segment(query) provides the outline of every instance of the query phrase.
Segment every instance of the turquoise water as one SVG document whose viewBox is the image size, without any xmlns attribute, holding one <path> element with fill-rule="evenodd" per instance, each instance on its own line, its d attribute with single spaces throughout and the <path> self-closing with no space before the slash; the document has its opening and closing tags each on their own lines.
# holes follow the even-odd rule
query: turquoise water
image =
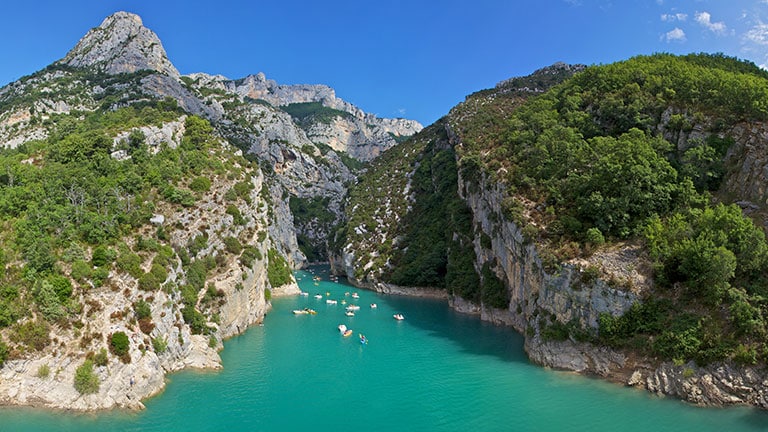
<svg viewBox="0 0 768 432">
<path fill-rule="evenodd" d="M 296 430 L 339 431 L 644 431 L 768 431 L 768 413 L 748 408 L 702 409 L 675 400 L 656 397 L 645 392 L 571 374 L 546 370 L 529 364 L 523 352 L 521 335 L 450 311 L 443 302 L 381 295 L 325 280 L 315 286 L 308 273 L 298 272 L 301 286 L 310 296 L 276 299 L 263 327 L 256 327 L 226 342 L 222 355 L 224 370 L 215 372 L 187 371 L 171 375 L 165 393 L 147 401 L 147 410 L 138 413 L 112 412 L 97 414 L 75 414 L 16 408 L 0 409 L 0 431 L 106 431 L 292 431 Z M 344 316 L 344 305 L 326 305 L 326 297 L 361 305 L 354 318 Z M 350 338 L 343 338 L 336 328 L 342 323 L 356 331 Z M 314 308 L 318 315 L 292 315 L 291 309 Z M 357 333 L 364 333 L 370 343 L 360 345 Z M 391 316 L 400 311 L 406 320 L 397 322 Z M 346 296 L 344 292 L 359 293 L 358 301 Z M 323 294 L 321 301 L 311 297 L 318 292 Z M 368 306 L 374 301 L 379 305 L 375 310 Z"/>
</svg>

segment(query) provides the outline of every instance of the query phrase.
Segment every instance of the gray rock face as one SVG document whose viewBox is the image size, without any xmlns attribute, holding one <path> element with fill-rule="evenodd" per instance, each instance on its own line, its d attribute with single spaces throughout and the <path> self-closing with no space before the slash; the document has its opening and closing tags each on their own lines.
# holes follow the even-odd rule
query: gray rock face
<svg viewBox="0 0 768 432">
<path fill-rule="evenodd" d="M 580 282 L 581 265 L 574 263 L 562 263 L 556 271 L 546 271 L 534 243 L 525 240 L 520 227 L 506 219 L 502 210 L 503 186 L 489 182 L 485 179 L 464 179 L 459 175 L 459 191 L 472 210 L 474 223 L 492 240 L 490 249 L 483 248 L 479 232 L 474 242 L 475 251 L 478 258 L 477 268 L 481 268 L 487 262 L 496 262 L 499 266 L 497 274 L 509 289 L 511 299 L 507 311 L 510 315 L 509 320 L 518 331 L 525 333 L 531 327 L 539 332 L 539 317 L 543 314 L 553 317 L 560 324 L 575 323 L 585 329 L 596 329 L 600 313 L 609 313 L 615 316 L 621 315 L 638 300 L 637 295 L 631 292 L 614 289 L 599 279 L 586 284 Z M 475 182 L 480 187 L 468 187 L 468 182 Z M 535 349 L 536 345 L 531 343 L 530 349 Z"/>
<path fill-rule="evenodd" d="M 76 67 L 95 67 L 109 74 L 130 73 L 147 69 L 156 71 L 175 78 L 179 78 L 179 73 L 167 58 L 165 51 L 159 39 L 155 33 L 143 26 L 141 18 L 137 15 L 126 12 L 117 12 L 104 20 L 99 27 L 90 30 L 66 56 L 61 62 Z"/>
<path fill-rule="evenodd" d="M 739 167 L 731 172 L 725 179 L 725 191 L 748 201 L 759 208 L 765 209 L 768 204 L 768 126 L 761 124 L 737 124 L 728 135 L 734 139 L 734 143 L 726 155 L 725 162 L 726 166 Z"/>
<path fill-rule="evenodd" d="M 383 151 L 396 144 L 395 137 L 405 137 L 413 135 L 423 129 L 422 125 L 414 120 L 385 118 L 380 118 L 364 111 L 352 104 L 336 97 L 335 90 L 325 85 L 281 85 L 272 80 L 268 80 L 262 72 L 240 80 L 223 82 L 225 88 L 243 97 L 263 100 L 275 106 L 281 106 L 298 103 L 318 102 L 324 106 L 350 114 L 350 116 L 338 116 L 328 123 L 317 122 L 306 128 L 307 137 L 313 142 L 325 144 L 338 151 L 344 151 L 355 158 L 366 161 L 375 158 Z"/>
<path fill-rule="evenodd" d="M 757 368 L 747 366 L 736 368 L 727 364 L 714 364 L 702 369 L 691 362 L 683 365 L 677 365 L 670 363 L 665 363 L 654 369 L 639 369 L 634 372 L 626 384 L 633 386 L 641 387 L 658 394 L 671 395 L 698 405 L 712 405 L 717 406 L 739 404 L 748 404 L 768 409 L 768 383 L 763 372 Z"/>
</svg>

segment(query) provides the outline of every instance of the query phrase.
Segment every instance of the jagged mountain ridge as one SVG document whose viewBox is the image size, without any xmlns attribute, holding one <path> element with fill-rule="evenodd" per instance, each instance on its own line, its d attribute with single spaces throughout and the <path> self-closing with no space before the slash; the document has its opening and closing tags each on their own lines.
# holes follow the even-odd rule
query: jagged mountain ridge
<svg viewBox="0 0 768 432">
<path fill-rule="evenodd" d="M 168 59 L 160 41 L 152 31 L 144 27 L 139 16 L 125 12 L 118 12 L 93 29 L 60 61 L 37 73 L 14 82 L 0 90 L 0 145 L 10 148 L 32 139 L 46 139 L 54 125 L 55 116 L 77 111 L 92 111 L 100 108 L 113 109 L 143 101 L 172 97 L 184 111 L 210 119 L 220 134 L 248 154 L 254 155 L 277 173 L 276 179 L 288 193 L 302 200 L 328 199 L 328 206 L 336 222 L 341 215 L 340 204 L 347 183 L 354 180 L 350 168 L 358 165 L 349 158 L 366 161 L 376 157 L 380 152 L 421 129 L 421 125 L 411 120 L 382 118 L 369 114 L 342 100 L 328 86 L 306 85 L 283 86 L 264 78 L 263 74 L 235 80 L 200 73 L 181 77 Z M 330 223 L 319 224 L 314 219 L 299 223 L 299 230 L 315 249 L 321 249 Z M 308 104 L 310 109 L 299 120 L 280 107 Z M 293 255 L 287 243 L 282 252 Z M 303 261 L 299 254 L 295 256 L 297 264 Z"/>
<path fill-rule="evenodd" d="M 93 29 L 61 60 L 48 69 L 53 73 L 39 73 L 35 76 L 12 83 L 0 92 L 0 98 L 12 101 L 15 92 L 23 93 L 30 85 L 36 86 L 48 81 L 59 79 L 67 73 L 65 66 L 84 68 L 109 75 L 129 74 L 153 71 L 158 74 L 148 74 L 141 80 L 141 91 L 155 97 L 174 97 L 186 110 L 213 120 L 221 120 L 226 116 L 224 107 L 214 102 L 223 100 L 223 94 L 210 94 L 223 89 L 230 97 L 237 95 L 239 101 L 260 99 L 268 102 L 276 108 L 283 105 L 314 102 L 330 108 L 348 113 L 359 121 L 342 124 L 347 130 L 342 133 L 331 131 L 321 125 L 313 124 L 304 129 L 314 129 L 310 136 L 322 141 L 309 140 L 329 145 L 337 151 L 345 151 L 362 160 L 369 160 L 386 148 L 396 143 L 396 139 L 407 137 L 421 129 L 421 125 L 412 120 L 380 118 L 336 97 L 332 88 L 321 85 L 280 85 L 272 80 L 267 80 L 262 73 L 237 80 L 203 74 L 192 74 L 190 79 L 211 86 L 203 91 L 206 95 L 192 94 L 178 81 L 179 73 L 169 60 L 159 39 L 152 31 L 143 26 L 141 18 L 128 12 L 118 12 L 105 19 L 100 26 Z M 72 104 L 60 100 L 48 108 L 58 112 L 67 112 L 71 105 L 80 109 L 92 109 L 94 105 Z M 89 92 L 97 95 L 105 90 L 97 87 Z M 3 146 L 14 145 L 14 141 L 6 137 Z M 14 120 L 18 120 L 20 113 L 15 113 Z M 6 119 L 0 126 L 9 126 Z"/>
</svg>

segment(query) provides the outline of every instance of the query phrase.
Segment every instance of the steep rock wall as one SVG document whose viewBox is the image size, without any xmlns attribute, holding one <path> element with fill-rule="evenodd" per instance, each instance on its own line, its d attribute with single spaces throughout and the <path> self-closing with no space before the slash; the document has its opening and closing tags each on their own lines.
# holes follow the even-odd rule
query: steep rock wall
<svg viewBox="0 0 768 432">
<path fill-rule="evenodd" d="M 483 248 L 478 237 L 473 244 L 478 257 L 477 268 L 492 260 L 498 263 L 497 274 L 505 282 L 510 294 L 509 308 L 505 310 L 491 309 L 456 298 L 451 301 L 453 307 L 464 312 L 478 314 L 482 319 L 512 326 L 525 336 L 525 349 L 531 360 L 540 365 L 598 376 L 663 395 L 670 395 L 695 404 L 717 406 L 733 404 L 745 404 L 768 408 L 768 383 L 763 372 L 753 367 L 720 363 L 699 367 L 693 362 L 682 365 L 629 356 L 609 348 L 575 340 L 547 340 L 542 333 L 545 316 L 562 324 L 575 323 L 585 329 L 597 330 L 599 314 L 623 315 L 640 298 L 637 292 L 613 288 L 600 278 L 585 285 L 581 277 L 582 262 L 564 262 L 554 271 L 546 271 L 534 244 L 525 240 L 521 228 L 504 218 L 502 210 L 503 187 L 486 179 L 465 179 L 459 176 L 459 191 L 472 210 L 475 224 L 492 239 L 490 249 Z M 608 268 L 616 274 L 628 276 L 639 290 L 651 283 L 632 269 L 640 260 L 628 246 L 615 254 L 619 257 L 611 263 L 624 268 Z M 752 129 L 750 136 L 761 136 Z M 606 257 L 596 256 L 598 262 Z"/>
</svg>

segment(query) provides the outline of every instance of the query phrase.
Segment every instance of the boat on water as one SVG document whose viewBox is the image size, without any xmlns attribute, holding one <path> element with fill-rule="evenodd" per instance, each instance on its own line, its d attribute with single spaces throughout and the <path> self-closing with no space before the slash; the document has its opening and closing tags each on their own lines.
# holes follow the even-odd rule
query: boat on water
<svg viewBox="0 0 768 432">
<path fill-rule="evenodd" d="M 346 316 L 351 317 L 355 316 L 355 313 L 351 311 L 346 311 L 345 314 Z"/>
<path fill-rule="evenodd" d="M 326 299 L 326 303 L 330 305 L 335 305 L 337 304 L 337 300 L 330 299 Z"/>
<path fill-rule="evenodd" d="M 359 294 L 355 293 L 352 293 L 351 297 L 357 299 L 359 298 Z"/>
<path fill-rule="evenodd" d="M 375 309 L 377 308 L 377 304 L 376 303 L 372 303 L 371 305 L 370 303 L 370 307 L 371 309 Z"/>
<path fill-rule="evenodd" d="M 393 317 L 396 320 L 400 321 L 404 320 L 404 316 L 403 315 L 398 313 L 399 314 L 394 314 Z"/>
<path fill-rule="evenodd" d="M 296 310 L 292 310 L 293 314 L 298 315 L 312 314 L 313 315 L 317 313 L 313 309 L 307 308 L 303 308 L 305 309 Z"/>
<path fill-rule="evenodd" d="M 344 324 L 340 324 L 338 327 L 339 332 L 343 334 L 344 333 L 348 330 L 347 326 Z"/>
<path fill-rule="evenodd" d="M 352 335 L 353 334 L 353 330 L 351 329 L 349 329 L 344 332 L 343 333 L 343 337 L 348 337 Z"/>
<path fill-rule="evenodd" d="M 363 345 L 368 344 L 368 339 L 362 334 L 359 335 L 360 343 L 363 344 Z"/>
<path fill-rule="evenodd" d="M 317 294 L 313 297 L 317 299 L 322 299 L 323 297 L 322 295 L 318 294 Z"/>
<path fill-rule="evenodd" d="M 300 296 L 307 296 L 309 295 L 308 292 L 301 291 L 300 294 Z"/>
<path fill-rule="evenodd" d="M 350 305 L 345 308 L 348 311 L 355 311 L 360 309 L 360 306 L 356 305 Z"/>
</svg>

